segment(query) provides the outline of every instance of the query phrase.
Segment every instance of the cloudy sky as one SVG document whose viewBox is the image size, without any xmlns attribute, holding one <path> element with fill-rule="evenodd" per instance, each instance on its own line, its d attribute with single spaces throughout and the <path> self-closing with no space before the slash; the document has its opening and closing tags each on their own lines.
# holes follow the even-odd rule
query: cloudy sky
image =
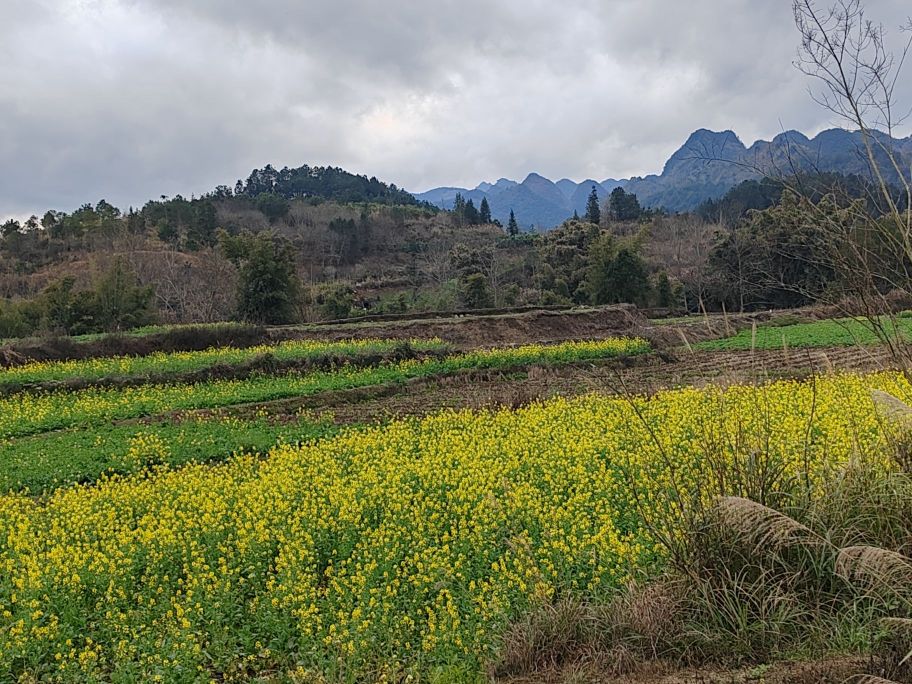
<svg viewBox="0 0 912 684">
<path fill-rule="evenodd" d="M 503 176 L 520 179 L 532 170 L 553 178 L 622 177 L 660 171 L 664 161 L 695 128 L 734 129 L 747 144 L 791 127 L 813 134 L 833 122 L 807 95 L 808 82 L 792 65 L 797 42 L 789 0 L 384 0 L 0 0 L 0 217 L 71 208 L 103 198 L 125 208 L 161 195 L 201 193 L 264 165 L 332 164 L 419 191 L 438 185 L 471 185 Z M 867 0 L 868 16 L 884 23 L 896 40 L 908 0 Z"/>
</svg>

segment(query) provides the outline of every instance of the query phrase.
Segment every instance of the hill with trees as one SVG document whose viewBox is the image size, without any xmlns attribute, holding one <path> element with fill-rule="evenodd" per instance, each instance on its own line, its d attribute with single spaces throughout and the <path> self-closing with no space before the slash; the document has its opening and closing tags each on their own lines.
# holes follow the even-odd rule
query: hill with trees
<svg viewBox="0 0 912 684">
<path fill-rule="evenodd" d="M 329 201 L 348 202 L 364 202 L 391 205 L 415 205 L 420 203 L 414 196 L 392 184 L 387 185 L 376 178 L 356 175 L 336 167 L 311 167 L 307 165 L 292 169 L 286 167 L 278 170 L 267 164 L 263 169 L 254 169 L 245 181 L 237 181 L 233 195 L 258 198 L 262 195 L 275 195 L 287 200 L 312 197 Z"/>
<path fill-rule="evenodd" d="M 511 206 L 502 220 L 495 211 L 496 183 L 480 194 L 455 192 L 451 210 L 442 210 L 380 181 L 333 168 L 310 167 L 276 170 L 268 165 L 231 187 L 221 186 L 200 197 L 163 197 L 123 211 L 103 200 L 66 212 L 51 210 L 22 222 L 11 220 L 0 226 L 0 337 L 119 330 L 160 321 L 182 323 L 239 320 L 273 324 L 346 318 L 361 315 L 539 305 L 564 305 L 624 302 L 676 311 L 739 310 L 803 305 L 840 288 L 837 268 L 824 266 L 832 248 L 822 229 L 850 223 L 853 206 L 876 212 L 875 190 L 863 176 L 805 172 L 792 177 L 747 179 L 691 211 L 672 214 L 645 209 L 643 199 L 629 189 L 590 182 L 588 189 L 531 175 L 522 183 L 498 182 L 514 200 L 528 193 L 552 202 L 580 200 L 582 205 L 550 231 L 528 232 L 519 211 Z M 896 190 L 894 206 L 905 207 L 903 194 Z M 689 165 L 692 160 L 683 156 L 670 165 Z"/>
</svg>

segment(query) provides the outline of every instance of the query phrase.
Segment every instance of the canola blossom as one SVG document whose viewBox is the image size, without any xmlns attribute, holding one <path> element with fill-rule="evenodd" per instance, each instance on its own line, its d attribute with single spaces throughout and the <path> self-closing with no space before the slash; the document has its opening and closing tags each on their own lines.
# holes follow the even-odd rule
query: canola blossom
<svg viewBox="0 0 912 684">
<path fill-rule="evenodd" d="M 97 424 L 109 421 L 161 414 L 168 411 L 210 408 L 312 395 L 319 392 L 398 382 L 475 368 L 496 369 L 534 363 L 553 364 L 602 359 L 649 352 L 649 344 L 641 339 L 613 338 L 601 341 L 564 343 L 555 345 L 526 345 L 522 347 L 477 351 L 441 358 L 415 359 L 363 368 L 346 366 L 338 370 L 276 376 L 258 375 L 242 380 L 223 380 L 184 384 L 148 385 L 123 388 L 90 388 L 73 392 L 22 393 L 0 399 L 0 440 L 53 430 Z"/>
<path fill-rule="evenodd" d="M 357 339 L 337 341 L 291 340 L 272 345 L 266 344 L 243 348 L 221 347 L 200 351 L 158 352 L 143 356 L 123 356 L 61 361 L 38 361 L 0 370 L 0 387 L 30 383 L 61 381 L 76 379 L 91 381 L 111 376 L 136 377 L 151 374 L 176 374 L 202 370 L 215 365 L 239 365 L 267 354 L 279 361 L 294 361 L 328 356 L 357 358 L 364 355 L 388 353 L 407 343 L 414 351 L 444 351 L 449 347 L 437 338 L 429 340 L 406 340 Z"/>
<path fill-rule="evenodd" d="M 588 397 L 550 400 L 517 410 L 446 412 L 344 434 L 298 447 L 281 446 L 262 459 L 244 455 L 217 465 L 198 465 L 101 480 L 93 486 L 64 488 L 39 500 L 15 493 L 0 497 L 0 678 L 17 682 L 22 675 L 60 681 L 131 681 L 206 682 L 293 671 L 317 681 L 397 681 L 410 674 L 423 679 L 458 662 L 479 673 L 497 650 L 505 626 L 535 603 L 568 594 L 603 596 L 632 578 L 662 569 L 664 554 L 652 531 L 674 534 L 681 521 L 674 503 L 684 492 L 692 504 L 723 492 L 743 494 L 745 465 L 759 453 L 776 466 L 778 488 L 806 487 L 812 496 L 824 495 L 827 475 L 853 457 L 884 458 L 884 435 L 868 392 L 877 387 L 909 401 L 912 387 L 901 374 L 834 375 L 807 382 L 782 381 L 763 386 L 672 390 L 646 398 Z"/>
</svg>

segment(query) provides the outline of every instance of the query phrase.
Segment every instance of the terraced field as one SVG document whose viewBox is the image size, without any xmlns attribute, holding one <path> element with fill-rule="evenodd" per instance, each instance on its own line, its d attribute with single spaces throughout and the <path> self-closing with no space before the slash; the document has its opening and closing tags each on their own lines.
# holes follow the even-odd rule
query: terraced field
<svg viewBox="0 0 912 684">
<path fill-rule="evenodd" d="M 708 351 L 727 350 L 769 350 L 787 348 L 830 348 L 848 346 L 859 346 L 878 345 L 881 340 L 880 334 L 867 319 L 842 318 L 790 324 L 786 325 L 760 325 L 755 328 L 746 328 L 731 336 L 704 341 L 694 345 L 696 349 Z M 907 340 L 912 339 L 912 318 L 900 318 L 893 321 L 885 320 L 877 324 L 882 327 L 882 333 Z"/>
<path fill-rule="evenodd" d="M 418 357 L 429 354 L 442 355 L 452 350 L 440 340 L 412 340 L 400 342 L 387 340 L 361 339 L 339 342 L 324 342 L 301 340 L 286 341 L 275 345 L 260 345 L 243 348 L 221 347 L 203 351 L 156 353 L 146 356 L 128 356 L 45 362 L 33 362 L 0 370 L 0 391 L 8 391 L 36 386 L 78 381 L 85 383 L 109 381 L 113 378 L 125 380 L 173 379 L 180 380 L 182 376 L 203 371 L 218 369 L 225 371 L 233 367 L 248 367 L 258 362 L 261 367 L 268 362 L 279 366 L 296 363 L 301 366 L 360 365 L 372 365 L 399 355 Z"/>
<path fill-rule="evenodd" d="M 441 341 L 410 342 L 405 360 L 389 356 L 404 344 L 377 340 L 283 343 L 278 346 L 24 365 L 0 371 L 0 436 L 0 673 L 0 681 L 246 681 L 331 682 L 390 681 L 478 682 L 518 673 L 515 629 L 544 607 L 575 602 L 607 605 L 636 582 L 654 581 L 672 570 L 692 519 L 711 510 L 720 495 L 759 497 L 769 505 L 825 500 L 838 474 L 860 462 L 883 474 L 894 469 L 889 432 L 870 397 L 874 388 L 912 402 L 912 386 L 901 372 L 823 373 L 804 380 L 758 378 L 761 382 L 715 384 L 705 367 L 701 387 L 687 386 L 694 377 L 673 374 L 708 351 L 659 357 L 639 338 L 454 352 Z M 636 374 L 683 386 L 646 393 L 629 385 Z M 344 416 L 333 416 L 333 400 L 350 392 L 374 393 L 367 402 L 338 405 Z M 259 365 L 241 378 L 230 373 L 263 356 L 301 366 Z M 489 386 L 524 393 L 480 400 Z M 187 380 L 218 365 L 230 377 Z M 433 400 L 450 386 L 454 409 Z M 708 636 L 694 647 L 708 654 L 715 644 Z M 832 638 L 832 649 L 848 648 L 846 639 Z"/>
</svg>

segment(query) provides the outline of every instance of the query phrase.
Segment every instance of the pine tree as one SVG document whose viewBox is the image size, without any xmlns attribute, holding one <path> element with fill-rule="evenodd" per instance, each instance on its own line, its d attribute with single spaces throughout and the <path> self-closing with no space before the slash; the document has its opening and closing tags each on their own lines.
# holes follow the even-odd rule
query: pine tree
<svg viewBox="0 0 912 684">
<path fill-rule="evenodd" d="M 659 307 L 670 308 L 674 305 L 674 296 L 670 280 L 666 272 L 662 270 L 658 277 L 656 291 L 656 302 Z"/>
<path fill-rule="evenodd" d="M 460 294 L 464 306 L 470 310 L 487 308 L 493 306 L 493 300 L 491 292 L 486 279 L 482 273 L 473 273 L 468 275 L 460 282 L 461 290 Z"/>
<path fill-rule="evenodd" d="M 599 226 L 601 219 L 601 215 L 598 196 L 594 185 L 593 185 L 587 201 L 587 205 L 585 217 L 586 221 Z"/>
<path fill-rule="evenodd" d="M 511 209 L 509 218 L 507 231 L 510 236 L 516 236 L 519 232 L 518 224 L 517 223 L 513 209 Z"/>
<path fill-rule="evenodd" d="M 472 199 L 469 199 L 465 204 L 463 211 L 463 215 L 466 221 L 470 225 L 475 225 L 479 223 L 479 212 L 476 208 Z"/>
<path fill-rule="evenodd" d="M 483 197 L 479 209 L 479 219 L 482 224 L 488 224 L 492 222 L 490 209 L 489 204 L 486 197 Z"/>
<path fill-rule="evenodd" d="M 460 218 L 464 217 L 465 208 L 466 204 L 464 199 L 461 193 L 457 193 L 454 201 L 454 205 L 453 210 Z"/>
</svg>

